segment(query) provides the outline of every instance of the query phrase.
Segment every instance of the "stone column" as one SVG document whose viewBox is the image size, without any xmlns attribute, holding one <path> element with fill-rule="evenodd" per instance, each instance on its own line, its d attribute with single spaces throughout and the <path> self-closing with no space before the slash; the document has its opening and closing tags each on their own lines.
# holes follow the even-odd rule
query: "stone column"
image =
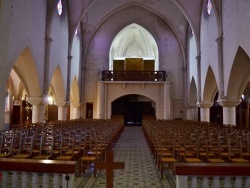
<svg viewBox="0 0 250 188">
<path fill-rule="evenodd" d="M 47 97 L 34 97 L 30 96 L 32 97 L 28 97 L 28 101 L 31 105 L 32 103 L 32 123 L 43 122 L 44 122 L 44 110 L 45 98 Z"/>
<path fill-rule="evenodd" d="M 163 119 L 171 119 L 171 91 L 170 82 L 167 82 L 163 84 L 163 88 L 162 92 L 164 93 L 162 93 L 163 97 Z"/>
<path fill-rule="evenodd" d="M 96 102 L 97 100 L 96 106 L 97 110 L 96 108 L 96 115 L 97 119 L 103 119 L 105 114 L 104 112 L 105 104 L 104 105 L 105 99 L 105 87 L 103 82 L 99 81 L 97 83 L 97 97 Z"/>
<path fill-rule="evenodd" d="M 198 81 L 197 86 L 197 101 L 200 102 L 201 102 L 201 57 L 200 55 L 196 57 L 197 63 L 197 83 Z"/>
<path fill-rule="evenodd" d="M 58 120 L 67 120 L 67 112 L 68 102 L 66 101 L 55 101 L 55 103 L 58 107 Z"/>
<path fill-rule="evenodd" d="M 214 104 L 211 102 L 198 102 L 197 104 L 200 108 L 200 121 L 210 122 L 210 107 Z"/>
<path fill-rule="evenodd" d="M 81 110 L 80 106 L 81 108 L 81 103 L 76 103 L 78 102 L 74 103 L 71 103 L 71 107 L 72 113 L 70 115 L 70 119 L 79 119 L 81 114 L 80 110 Z"/>
<path fill-rule="evenodd" d="M 239 99 L 221 99 L 216 101 L 223 107 L 223 124 L 226 125 L 236 125 L 236 107 L 239 103 L 240 105 L 241 100 Z"/>
<path fill-rule="evenodd" d="M 68 62 L 67 77 L 67 81 L 66 96 L 66 101 L 70 101 L 70 91 L 71 77 L 71 62 L 73 57 L 69 55 L 68 58 Z"/>
<path fill-rule="evenodd" d="M 223 37 L 219 37 L 216 39 L 218 50 L 218 61 L 219 77 L 219 91 L 220 97 L 218 98 L 224 98 L 224 76 L 223 71 L 224 73 L 223 60 Z"/>
<path fill-rule="evenodd" d="M 52 38 L 50 38 L 50 37 L 46 35 L 45 38 L 45 55 L 44 70 L 44 80 L 43 93 L 45 96 L 48 92 L 49 88 L 49 76 L 50 60 L 50 56 L 51 46 Z"/>
</svg>

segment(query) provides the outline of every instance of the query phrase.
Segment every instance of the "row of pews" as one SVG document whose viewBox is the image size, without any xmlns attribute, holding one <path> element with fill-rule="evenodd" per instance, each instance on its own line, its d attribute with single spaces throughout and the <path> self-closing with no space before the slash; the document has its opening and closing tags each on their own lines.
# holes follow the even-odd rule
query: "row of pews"
<svg viewBox="0 0 250 188">
<path fill-rule="evenodd" d="M 202 187 L 217 186 L 223 180 L 223 185 L 229 185 L 233 178 L 228 178 L 228 169 L 231 169 L 231 175 L 234 176 L 235 168 L 239 171 L 241 171 L 241 175 L 239 179 L 233 177 L 235 187 L 245 185 L 250 186 L 250 178 L 246 177 L 249 173 L 245 173 L 250 170 L 250 131 L 246 129 L 242 129 L 235 126 L 213 124 L 215 123 L 180 120 L 143 120 L 143 131 L 152 154 L 161 176 L 163 179 L 163 173 L 165 169 L 170 169 L 177 175 L 188 178 L 184 181 L 189 181 L 182 184 L 180 187 L 184 184 L 187 186 L 193 183 L 194 188 L 198 186 L 197 182 L 202 182 L 203 186 L 198 185 Z M 223 173 L 227 174 L 227 178 L 220 178 L 211 185 L 211 181 L 206 180 L 209 176 L 211 180 L 212 174 L 216 175 L 215 170 L 222 172 L 224 168 L 225 170 Z M 195 177 L 195 180 L 191 179 Z M 178 180 L 177 183 L 181 183 Z M 208 169 L 213 172 L 211 173 Z"/>
<path fill-rule="evenodd" d="M 79 175 L 86 172 L 84 171 L 89 168 L 94 168 L 94 176 L 97 174 L 93 164 L 98 161 L 105 161 L 107 151 L 112 150 L 116 142 L 124 128 L 123 121 L 118 119 L 113 120 L 95 119 L 76 119 L 78 120 L 62 121 L 58 121 L 48 124 L 40 123 L 32 124 L 31 126 L 21 127 L 16 127 L 10 130 L 1 132 L 0 135 L 0 165 L 1 163 L 0 171 L 4 171 L 5 177 L 7 179 L 8 169 L 5 169 L 9 167 L 11 171 L 15 171 L 10 163 L 17 165 L 21 168 L 18 161 L 36 166 L 37 165 L 44 169 L 44 172 L 49 173 L 63 173 L 58 166 L 65 165 L 72 166 L 71 173 L 74 168 Z M 7 180 L 0 182 L 5 185 L 10 182 L 18 184 L 18 177 L 13 179 L 12 181 Z M 32 170 L 24 166 L 24 171 L 31 172 Z M 48 163 L 51 168 L 50 172 L 47 171 Z M 34 181 L 34 187 L 37 181 Z"/>
</svg>

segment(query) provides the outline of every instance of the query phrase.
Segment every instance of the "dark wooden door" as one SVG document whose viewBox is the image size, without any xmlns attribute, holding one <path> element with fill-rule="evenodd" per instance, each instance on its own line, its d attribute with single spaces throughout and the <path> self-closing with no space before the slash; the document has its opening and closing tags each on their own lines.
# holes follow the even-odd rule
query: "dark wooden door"
<svg viewBox="0 0 250 188">
<path fill-rule="evenodd" d="M 128 102 L 125 106 L 125 112 L 124 116 L 125 124 L 128 125 L 141 125 L 142 123 L 143 111 L 143 107 L 144 109 L 143 103 L 139 102 Z"/>
<path fill-rule="evenodd" d="M 13 106 L 12 117 L 12 124 L 21 124 L 21 105 L 16 106 L 16 105 Z"/>
</svg>

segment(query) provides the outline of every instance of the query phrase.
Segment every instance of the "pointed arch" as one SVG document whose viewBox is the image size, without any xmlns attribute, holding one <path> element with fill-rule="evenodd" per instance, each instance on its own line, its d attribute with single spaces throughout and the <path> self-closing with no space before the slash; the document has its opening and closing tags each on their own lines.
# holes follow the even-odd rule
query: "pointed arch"
<svg viewBox="0 0 250 188">
<path fill-rule="evenodd" d="M 29 47 L 26 47 L 20 54 L 17 59 L 15 64 L 14 64 L 13 68 L 20 79 L 24 87 L 27 92 L 28 96 L 41 96 L 42 92 L 41 93 L 41 88 L 39 82 L 37 69 L 35 65 L 34 59 L 32 55 L 31 51 Z"/>
<path fill-rule="evenodd" d="M 13 68 L 10 73 L 10 76 L 8 82 L 8 89 L 12 91 L 12 94 L 16 100 L 21 100 L 22 94 L 24 90 L 26 94 L 27 92 L 24 87 L 22 82 L 17 74 Z"/>
<path fill-rule="evenodd" d="M 73 78 L 70 94 L 71 98 L 71 103 L 79 103 L 80 101 L 79 88 L 76 76 Z"/>
<path fill-rule="evenodd" d="M 192 77 L 190 85 L 189 93 L 189 97 L 188 104 L 191 105 L 195 105 L 197 101 L 197 88 L 194 77 Z"/>
<path fill-rule="evenodd" d="M 135 23 L 129 25 L 124 28 L 117 34 L 112 43 L 110 48 L 109 69 L 112 70 L 113 68 L 113 60 L 117 58 L 123 58 L 123 59 L 127 57 L 138 57 L 142 58 L 151 59 L 155 61 L 155 65 L 154 70 L 158 70 L 159 68 L 159 53 L 157 45 L 155 40 L 151 34 L 143 27 Z M 131 51 L 135 52 L 136 51 L 140 53 L 136 54 L 131 53 Z"/>
<path fill-rule="evenodd" d="M 57 66 L 53 74 L 50 85 L 53 89 L 52 89 L 55 96 L 55 100 L 59 101 L 64 100 L 65 100 L 66 96 L 65 92 L 65 88 L 64 86 L 62 73 L 60 67 L 61 66 Z"/>
<path fill-rule="evenodd" d="M 203 95 L 203 102 L 213 102 L 217 91 L 218 91 L 218 89 L 215 76 L 213 71 L 210 65 L 208 68 L 206 77 L 204 86 Z"/>
<path fill-rule="evenodd" d="M 90 44 L 93 40 L 93 39 L 97 32 L 101 27 L 110 17 L 114 15 L 118 12 L 126 8 L 136 6 L 143 8 L 154 14 L 164 21 L 173 31 L 174 35 L 175 35 L 179 45 L 180 45 L 182 56 L 185 65 L 186 63 L 186 59 L 184 47 L 184 42 L 182 39 L 181 35 L 177 26 L 172 23 L 158 12 L 145 4 L 136 2 L 131 2 L 116 8 L 114 11 L 112 11 L 100 21 L 91 34 L 87 43 L 85 49 L 83 53 L 84 59 L 85 57 L 86 59 Z M 85 59 L 83 60 L 84 62 L 85 60 Z"/>
<path fill-rule="evenodd" d="M 227 95 L 228 98 L 240 98 L 245 89 L 250 78 L 250 59 L 246 52 L 245 51 L 241 46 L 239 46 L 234 59 L 233 65 L 231 70 L 228 84 Z"/>
</svg>

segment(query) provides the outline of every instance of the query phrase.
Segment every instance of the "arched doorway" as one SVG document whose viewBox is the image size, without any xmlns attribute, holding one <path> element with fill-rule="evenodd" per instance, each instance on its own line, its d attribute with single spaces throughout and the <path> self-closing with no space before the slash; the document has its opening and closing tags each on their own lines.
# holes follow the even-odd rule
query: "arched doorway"
<svg viewBox="0 0 250 188">
<path fill-rule="evenodd" d="M 155 103 L 151 100 L 148 98 L 141 95 L 131 94 L 130 95 L 126 95 L 119 98 L 112 102 L 112 116 L 123 116 L 124 120 L 124 125 L 139 125 L 139 127 L 142 123 L 142 119 L 151 118 L 155 119 Z"/>
</svg>

